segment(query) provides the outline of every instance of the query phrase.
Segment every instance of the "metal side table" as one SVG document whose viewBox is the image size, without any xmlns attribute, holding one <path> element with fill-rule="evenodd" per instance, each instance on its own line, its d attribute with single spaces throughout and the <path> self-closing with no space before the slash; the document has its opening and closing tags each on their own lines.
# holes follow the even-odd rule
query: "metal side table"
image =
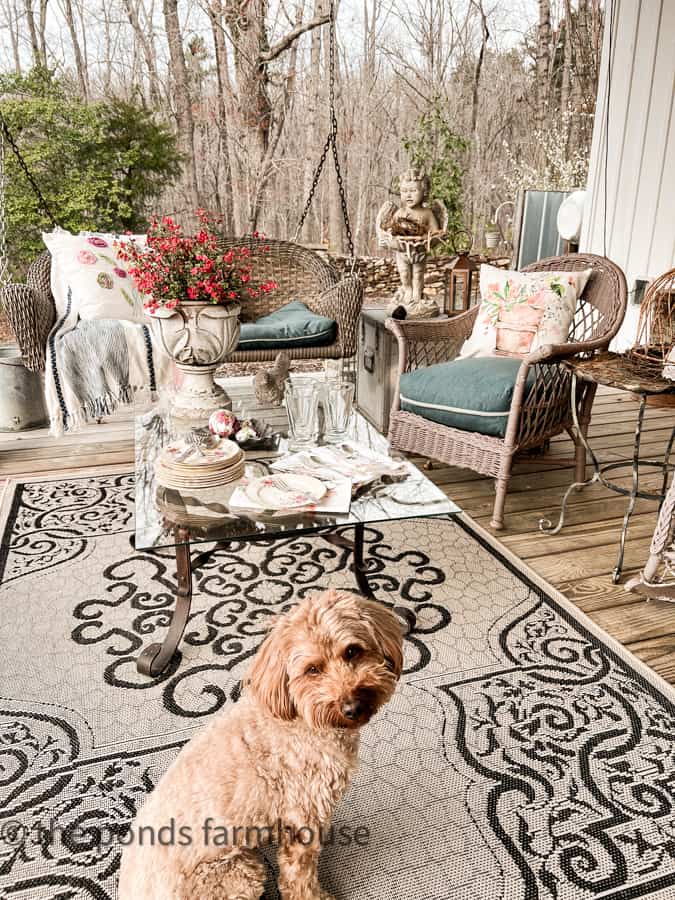
<svg viewBox="0 0 675 900">
<path fill-rule="evenodd" d="M 598 482 L 615 493 L 629 497 L 622 527 L 618 556 L 612 579 L 615 584 L 619 581 L 623 567 L 626 539 L 630 520 L 637 498 L 657 501 L 660 507 L 664 500 L 668 487 L 669 474 L 675 467 L 669 462 L 675 439 L 675 426 L 672 430 L 662 460 L 639 458 L 642 430 L 648 398 L 658 395 L 675 394 L 675 384 L 671 381 L 645 373 L 628 355 L 606 352 L 589 359 L 571 359 L 564 364 L 572 370 L 571 402 L 574 427 L 590 458 L 593 468 L 592 478 L 571 484 L 563 497 L 559 519 L 554 527 L 548 518 L 540 520 L 539 529 L 548 534 L 556 534 L 563 528 L 568 500 L 572 492 Z M 584 393 L 585 409 L 581 419 L 587 423 L 590 417 L 590 410 L 597 387 L 601 385 L 620 389 L 638 396 L 640 401 L 637 415 L 632 458 L 604 463 L 599 461 L 588 440 L 586 427 L 580 425 L 577 399 L 581 382 L 586 389 Z M 662 471 L 662 484 L 660 492 L 641 490 L 639 484 L 641 468 L 657 469 Z M 606 474 L 628 468 L 632 469 L 632 483 L 630 488 L 626 488 L 609 479 Z"/>
</svg>

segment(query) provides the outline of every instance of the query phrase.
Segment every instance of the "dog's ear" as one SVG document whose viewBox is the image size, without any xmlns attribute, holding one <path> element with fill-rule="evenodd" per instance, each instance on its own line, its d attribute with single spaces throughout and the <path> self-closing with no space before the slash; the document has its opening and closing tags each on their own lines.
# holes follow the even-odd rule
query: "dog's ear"
<svg viewBox="0 0 675 900">
<path fill-rule="evenodd" d="M 398 679 L 403 667 L 403 653 L 402 626 L 395 614 L 382 604 L 375 601 L 364 601 L 365 609 L 365 617 L 371 627 L 373 635 L 380 648 L 383 655 Z"/>
<path fill-rule="evenodd" d="M 286 668 L 287 651 L 285 634 L 286 630 L 284 621 L 280 620 L 273 628 L 259 648 L 246 678 L 246 683 L 262 704 L 266 706 L 273 716 L 286 720 L 295 719 L 296 712 L 290 697 L 288 686 L 288 676 Z"/>
</svg>

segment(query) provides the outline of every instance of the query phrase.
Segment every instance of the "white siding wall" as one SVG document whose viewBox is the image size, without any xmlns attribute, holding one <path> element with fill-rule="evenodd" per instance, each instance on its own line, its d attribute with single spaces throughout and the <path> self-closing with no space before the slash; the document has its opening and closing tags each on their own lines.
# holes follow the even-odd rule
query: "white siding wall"
<svg viewBox="0 0 675 900">
<path fill-rule="evenodd" d="M 654 277 L 675 265 L 675 0 L 606 0 L 606 25 L 609 21 L 609 5 L 613 2 L 613 24 L 608 146 L 606 125 L 607 103 L 607 76 L 609 57 L 609 27 L 605 32 L 600 81 L 589 172 L 587 208 L 580 245 L 583 250 L 602 254 L 606 248 L 607 256 L 623 268 L 631 292 L 637 279 Z M 617 344 L 622 348 L 632 343 L 636 333 L 638 307 L 630 305 Z M 605 146 L 608 150 L 606 212 L 605 226 Z"/>
</svg>

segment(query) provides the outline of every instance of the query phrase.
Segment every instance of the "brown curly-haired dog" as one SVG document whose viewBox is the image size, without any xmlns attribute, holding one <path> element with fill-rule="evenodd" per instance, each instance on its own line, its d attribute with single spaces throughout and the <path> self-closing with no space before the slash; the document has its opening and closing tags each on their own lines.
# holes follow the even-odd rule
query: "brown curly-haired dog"
<svg viewBox="0 0 675 900">
<path fill-rule="evenodd" d="M 402 639 L 399 621 L 385 606 L 346 592 L 332 590 L 307 599 L 279 619 L 255 656 L 240 702 L 214 720 L 182 749 L 138 814 L 122 857 L 118 900 L 258 900 L 264 891 L 265 869 L 256 847 L 278 835 L 279 889 L 284 900 L 332 900 L 318 883 L 317 866 L 322 838 L 356 768 L 359 730 L 392 695 L 402 668 Z"/>
</svg>

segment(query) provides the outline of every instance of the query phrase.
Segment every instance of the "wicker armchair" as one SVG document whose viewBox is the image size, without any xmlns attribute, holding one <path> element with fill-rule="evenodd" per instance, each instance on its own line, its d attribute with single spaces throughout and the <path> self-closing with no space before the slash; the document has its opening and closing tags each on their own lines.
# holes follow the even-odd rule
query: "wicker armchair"
<svg viewBox="0 0 675 900">
<path fill-rule="evenodd" d="M 312 250 L 290 242 L 274 240 L 223 238 L 223 246 L 248 246 L 256 277 L 278 281 L 278 289 L 262 297 L 245 301 L 242 311 L 242 321 L 250 321 L 270 312 L 295 299 L 301 300 L 315 312 L 335 320 L 338 327 L 335 341 L 328 346 L 298 348 L 292 352 L 295 359 L 346 358 L 355 355 L 357 326 L 363 299 L 362 285 L 357 276 L 348 276 L 341 280 L 334 267 Z M 35 372 L 44 370 L 47 338 L 55 319 L 55 309 L 50 287 L 51 255 L 46 252 L 39 256 L 29 268 L 26 285 L 8 285 L 0 297 L 28 368 Z M 253 362 L 273 360 L 278 350 L 238 350 L 229 357 L 228 362 Z"/>
<path fill-rule="evenodd" d="M 572 431 L 570 400 L 571 374 L 561 361 L 576 355 L 606 349 L 623 322 L 627 299 L 626 279 L 620 268 L 606 258 L 588 254 L 574 254 L 537 261 L 523 271 L 571 271 L 592 268 L 593 272 L 579 302 L 569 341 L 563 344 L 545 346 L 524 357 L 518 372 L 504 438 L 465 431 L 442 425 L 400 408 L 399 389 L 395 391 L 388 437 L 393 448 L 422 455 L 450 465 L 468 468 L 496 479 L 496 495 L 491 526 L 499 530 L 504 525 L 504 506 L 514 455 L 519 451 L 540 446 L 548 439 L 566 429 L 575 442 L 576 481 L 583 481 L 585 476 L 585 450 Z M 454 359 L 472 330 L 478 306 L 447 320 L 387 321 L 387 327 L 396 335 L 399 345 L 399 376 L 415 369 Z M 588 428 L 596 386 L 583 386 L 579 399 L 579 423 L 585 433 Z M 526 393 L 526 382 L 534 374 L 534 383 Z"/>
</svg>

